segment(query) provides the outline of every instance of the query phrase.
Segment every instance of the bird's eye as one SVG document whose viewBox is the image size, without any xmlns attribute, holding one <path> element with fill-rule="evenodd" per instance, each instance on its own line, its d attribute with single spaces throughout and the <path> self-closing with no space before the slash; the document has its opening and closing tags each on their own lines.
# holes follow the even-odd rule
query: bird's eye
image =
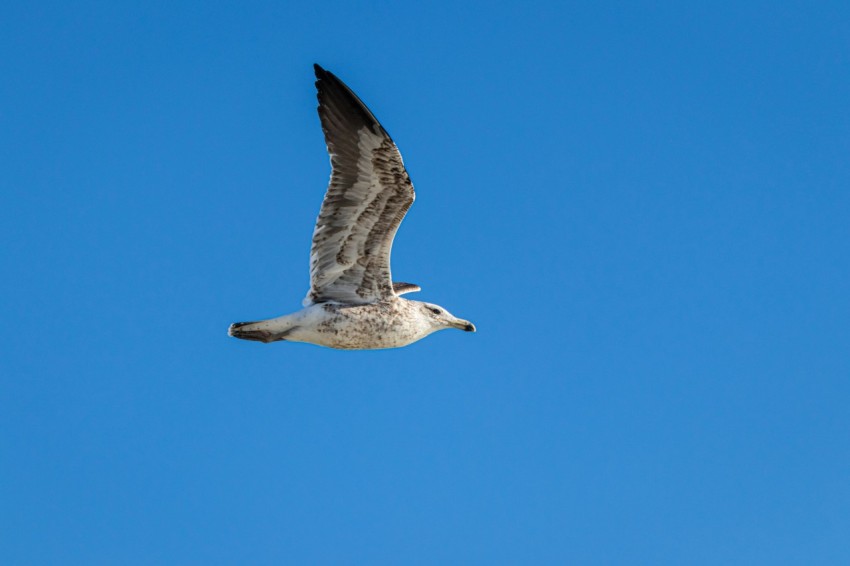
<svg viewBox="0 0 850 566">
<path fill-rule="evenodd" d="M 441 314 L 441 310 L 437 308 L 432 308 L 431 311 L 436 315 L 437 315 Z"/>
</svg>

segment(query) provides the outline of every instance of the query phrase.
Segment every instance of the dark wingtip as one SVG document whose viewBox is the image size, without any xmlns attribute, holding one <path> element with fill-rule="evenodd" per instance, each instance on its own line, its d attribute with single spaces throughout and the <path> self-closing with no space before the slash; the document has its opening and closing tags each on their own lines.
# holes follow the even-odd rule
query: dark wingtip
<svg viewBox="0 0 850 566">
<path fill-rule="evenodd" d="M 314 62 L 314 72 L 317 80 L 315 84 L 319 91 L 337 88 L 337 84 L 344 90 L 350 90 L 342 81 L 331 72 L 325 69 L 318 64 Z"/>
<path fill-rule="evenodd" d="M 314 62 L 314 71 L 317 79 L 315 84 L 319 101 L 319 112 L 321 117 L 326 107 L 334 109 L 334 113 L 348 121 L 356 130 L 363 125 L 369 126 L 391 139 L 389 135 L 365 104 L 347 85 L 331 72 L 324 69 L 318 64 Z"/>
</svg>

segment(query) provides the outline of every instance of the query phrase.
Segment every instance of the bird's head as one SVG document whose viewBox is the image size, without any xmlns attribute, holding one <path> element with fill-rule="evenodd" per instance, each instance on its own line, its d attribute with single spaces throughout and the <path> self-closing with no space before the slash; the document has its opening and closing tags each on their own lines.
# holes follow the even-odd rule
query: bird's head
<svg viewBox="0 0 850 566">
<path fill-rule="evenodd" d="M 469 332 L 475 332 L 476 328 L 471 322 L 456 317 L 443 308 L 438 305 L 429 303 L 419 302 L 418 306 L 424 316 L 434 328 L 436 330 L 447 328 L 455 328 Z"/>
</svg>

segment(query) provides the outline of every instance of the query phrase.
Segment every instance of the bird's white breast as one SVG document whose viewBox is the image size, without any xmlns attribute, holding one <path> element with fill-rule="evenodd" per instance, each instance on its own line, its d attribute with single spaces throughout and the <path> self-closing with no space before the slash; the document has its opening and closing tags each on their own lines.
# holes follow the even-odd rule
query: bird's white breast
<svg viewBox="0 0 850 566">
<path fill-rule="evenodd" d="M 391 300 L 365 305 L 347 305 L 336 303 L 313 304 L 290 316 L 290 320 L 293 324 L 292 331 L 287 334 L 286 340 L 304 342 L 340 349 L 376 349 L 402 347 L 420 339 L 436 330 L 412 303 L 403 299 L 396 298 Z"/>
</svg>

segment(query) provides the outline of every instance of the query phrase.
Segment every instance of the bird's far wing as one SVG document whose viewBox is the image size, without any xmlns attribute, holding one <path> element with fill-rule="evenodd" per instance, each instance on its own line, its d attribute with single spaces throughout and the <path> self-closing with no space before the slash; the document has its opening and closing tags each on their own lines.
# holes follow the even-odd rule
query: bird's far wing
<svg viewBox="0 0 850 566">
<path fill-rule="evenodd" d="M 393 290 L 396 295 L 401 295 L 406 293 L 417 292 L 421 291 L 421 287 L 416 284 L 401 282 L 393 282 Z"/>
<path fill-rule="evenodd" d="M 315 64 L 319 105 L 318 110 L 332 166 L 331 178 L 314 230 L 311 252 L 311 287 L 304 304 L 332 301 L 360 304 L 374 302 L 395 296 L 390 269 L 390 253 L 395 234 L 405 214 L 414 201 L 414 190 L 397 148 L 390 137 L 373 115 L 353 92 L 334 75 Z"/>
</svg>

